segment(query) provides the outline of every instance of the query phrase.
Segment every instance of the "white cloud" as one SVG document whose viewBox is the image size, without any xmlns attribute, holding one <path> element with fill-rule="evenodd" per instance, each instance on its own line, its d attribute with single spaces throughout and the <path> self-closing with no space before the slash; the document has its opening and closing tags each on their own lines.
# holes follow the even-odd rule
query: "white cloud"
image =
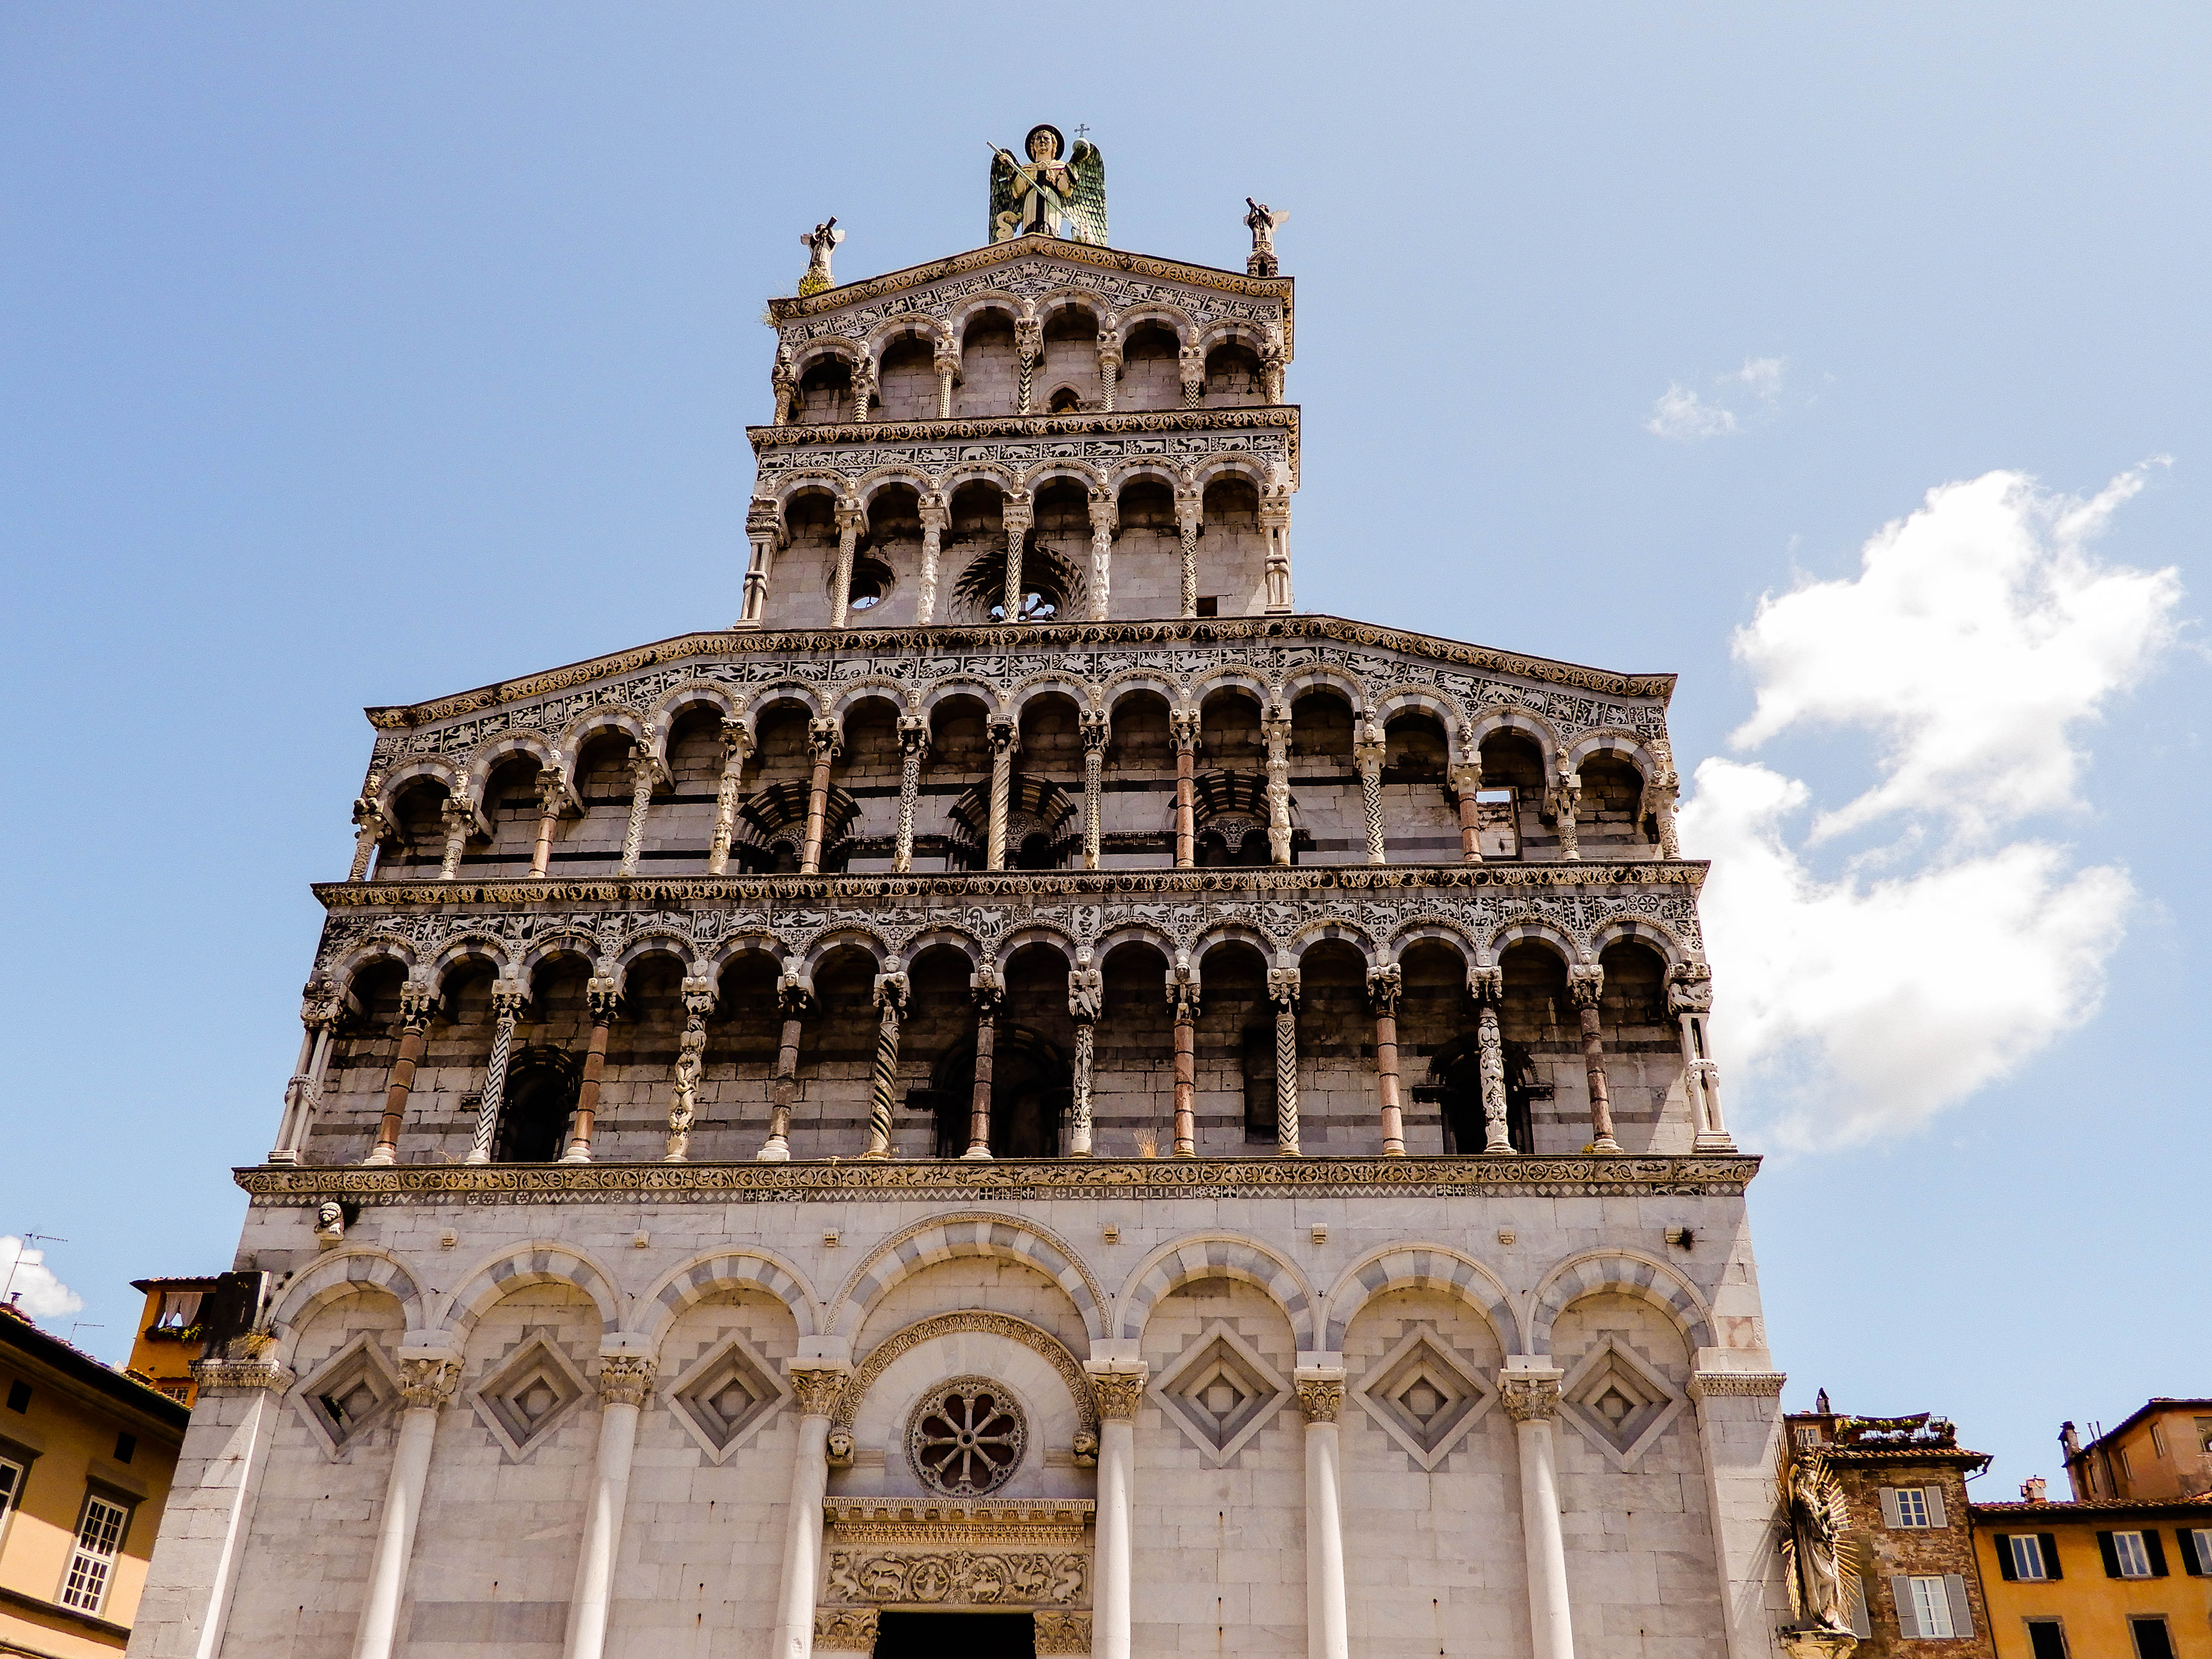
<svg viewBox="0 0 2212 1659">
<path fill-rule="evenodd" d="M 1656 402 L 1651 416 L 1644 423 L 1644 428 L 1661 438 L 1691 442 L 1736 432 L 1739 428 L 1735 415 L 1727 408 L 1704 401 L 1697 392 L 1674 382 Z"/>
<path fill-rule="evenodd" d="M 1779 399 L 1783 387 L 1787 361 L 1778 357 L 1747 358 L 1740 370 L 1718 377 L 1721 383 L 1735 382 L 1742 385 L 1763 402 L 1771 406 Z"/>
<path fill-rule="evenodd" d="M 59 1281 L 44 1264 L 44 1252 L 26 1248 L 21 1239 L 10 1236 L 0 1236 L 0 1285 L 6 1285 L 9 1295 L 22 1310 L 35 1318 L 50 1319 L 78 1312 L 84 1306 L 82 1298 Z"/>
<path fill-rule="evenodd" d="M 1910 1129 L 2020 1065 L 2095 1012 L 2135 891 L 2126 872 L 2111 864 L 2074 869 L 2065 848 L 2035 836 L 1997 839 L 2031 814 L 2081 810 L 2080 730 L 2154 667 L 2174 638 L 2178 576 L 2096 563 L 2084 544 L 2142 484 L 2138 470 L 2087 501 L 2043 491 L 2021 475 L 2002 471 L 1932 490 L 1921 509 L 1867 543 L 1859 575 L 1765 597 L 1734 644 L 1757 682 L 1756 712 L 1734 736 L 1741 748 L 1803 729 L 1873 732 L 1881 744 L 1873 785 L 1795 833 L 1814 792 L 1766 766 L 1717 758 L 1701 763 L 1681 823 L 1686 849 L 1716 860 L 1702 908 L 1723 1002 L 1714 1035 L 1737 1077 L 1734 1097 L 1771 1140 L 1797 1148 L 1844 1145 Z M 1805 853 L 1824 838 L 1881 819 L 1895 832 L 1891 844 L 1827 877 L 1811 867 Z"/>
</svg>

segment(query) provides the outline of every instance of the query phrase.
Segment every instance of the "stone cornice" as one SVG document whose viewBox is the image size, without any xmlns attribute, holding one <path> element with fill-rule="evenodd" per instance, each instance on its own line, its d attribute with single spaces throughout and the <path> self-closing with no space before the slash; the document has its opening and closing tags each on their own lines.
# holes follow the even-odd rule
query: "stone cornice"
<svg viewBox="0 0 2212 1659">
<path fill-rule="evenodd" d="M 893 421 L 749 427 L 746 430 L 755 449 L 873 443 L 949 441 L 1006 437 L 1047 437 L 1281 428 L 1291 431 L 1294 452 L 1302 410 L 1298 404 L 1194 410 L 956 418 L 945 420 Z"/>
<path fill-rule="evenodd" d="M 848 656 L 908 652 L 921 657 L 965 652 L 1048 653 L 1073 648 L 1228 645 L 1246 641 L 1283 643 L 1319 640 L 1428 658 L 1436 661 L 1613 696 L 1669 701 L 1676 681 L 1674 675 L 1619 673 L 1326 616 L 1177 618 L 1087 623 L 787 630 L 735 629 L 687 635 L 412 705 L 373 706 L 364 711 L 374 727 L 394 731 L 440 721 L 678 661 L 708 656 Z"/>
<path fill-rule="evenodd" d="M 1004 1160 L 984 1164 L 937 1159 L 787 1164 L 635 1164 L 404 1166 L 246 1166 L 233 1171 L 237 1182 L 259 1206 L 310 1206 L 334 1198 L 393 1205 L 646 1201 L 778 1202 L 800 1200 L 906 1202 L 1114 1198 L 1150 1200 L 1297 1197 L 1741 1195 L 1760 1165 L 1755 1155 L 1542 1157 L 1480 1153 L 1463 1157 Z"/>
<path fill-rule="evenodd" d="M 1699 890 L 1710 866 L 1705 860 L 1583 862 L 1421 866 L 1344 866 L 916 875 L 757 875 L 383 882 L 329 882 L 311 889 L 327 910 L 576 903 L 655 904 L 723 902 L 855 902 L 925 898 L 1018 900 L 1090 896 L 1218 893 L 1321 894 L 1347 890 L 1383 891 L 1412 888 L 1510 890 L 1674 886 Z"/>
<path fill-rule="evenodd" d="M 1033 234 L 931 262 L 832 287 L 804 297 L 775 297 L 767 302 L 770 321 L 779 324 L 861 305 L 949 277 L 963 276 L 1025 258 L 1042 257 L 1150 279 L 1169 281 L 1248 297 L 1279 299 L 1283 304 L 1286 340 L 1294 305 L 1294 279 L 1283 276 L 1264 277 Z"/>
</svg>

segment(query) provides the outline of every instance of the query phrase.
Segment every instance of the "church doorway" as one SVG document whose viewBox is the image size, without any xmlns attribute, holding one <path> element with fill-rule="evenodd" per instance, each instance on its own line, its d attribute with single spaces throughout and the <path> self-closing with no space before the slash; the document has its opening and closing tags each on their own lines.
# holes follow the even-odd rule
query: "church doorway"
<svg viewBox="0 0 2212 1659">
<path fill-rule="evenodd" d="M 1034 1615 L 1025 1613 L 890 1612 L 879 1614 L 874 1659 L 1035 1659 Z"/>
<path fill-rule="evenodd" d="M 996 1158 L 1050 1158 L 1059 1156 L 1061 1123 L 1073 1102 L 1073 1066 L 1056 1045 L 1028 1027 L 1001 1025 L 995 1035 L 992 1083 L 991 1151 Z M 936 1156 L 957 1158 L 968 1149 L 975 1075 L 974 1049 L 968 1048 L 941 1061 L 932 1083 L 936 1108 Z"/>
<path fill-rule="evenodd" d="M 557 1047 L 529 1047 L 519 1051 L 510 1065 L 504 1087 L 492 1156 L 496 1163 L 552 1162 L 560 1157 L 580 1091 L 581 1067 L 575 1058 Z"/>
</svg>

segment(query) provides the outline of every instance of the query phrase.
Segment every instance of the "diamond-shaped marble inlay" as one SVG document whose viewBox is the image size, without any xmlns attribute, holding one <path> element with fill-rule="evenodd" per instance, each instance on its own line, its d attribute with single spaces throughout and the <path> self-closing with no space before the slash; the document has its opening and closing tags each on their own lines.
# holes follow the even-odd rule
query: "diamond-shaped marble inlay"
<svg viewBox="0 0 2212 1659">
<path fill-rule="evenodd" d="M 472 1397 L 479 1415 L 514 1457 L 534 1449 L 586 1395 L 586 1382 L 566 1355 L 540 1337 L 532 1337 L 474 1389 Z"/>
<path fill-rule="evenodd" d="M 1212 1463 L 1230 1462 L 1249 1438 L 1291 1398 L 1285 1381 L 1224 1322 L 1217 1320 L 1152 1389 L 1155 1398 Z"/>
<path fill-rule="evenodd" d="M 714 1462 L 720 1462 L 775 1413 L 788 1392 L 769 1365 L 740 1338 L 733 1334 L 712 1346 L 678 1377 L 668 1393 L 677 1416 Z"/>
<path fill-rule="evenodd" d="M 1662 1430 L 1681 1407 L 1682 1399 L 1658 1373 L 1616 1338 L 1607 1336 L 1575 1366 L 1561 1384 L 1562 1409 L 1620 1466 L 1626 1468 Z"/>
<path fill-rule="evenodd" d="M 342 1457 L 360 1437 L 392 1412 L 399 1398 L 398 1384 L 387 1360 L 372 1340 L 364 1334 L 345 1346 L 300 1385 L 297 1396 L 302 1413 L 331 1457 Z"/>
<path fill-rule="evenodd" d="M 1479 1382 L 1471 1367 L 1448 1347 L 1432 1327 L 1415 1327 L 1367 1372 L 1353 1392 L 1375 1421 L 1425 1469 L 1433 1469 L 1492 1402 L 1493 1395 Z"/>
</svg>

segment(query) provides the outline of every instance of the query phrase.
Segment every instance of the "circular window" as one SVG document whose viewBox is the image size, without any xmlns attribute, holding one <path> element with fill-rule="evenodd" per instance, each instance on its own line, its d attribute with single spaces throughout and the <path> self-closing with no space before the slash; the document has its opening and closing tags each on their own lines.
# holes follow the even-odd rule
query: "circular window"
<svg viewBox="0 0 2212 1659">
<path fill-rule="evenodd" d="M 1026 1442 L 1026 1423 L 1021 1409 L 1003 1385 L 986 1377 L 962 1377 L 937 1386 L 917 1406 L 908 1425 L 908 1442 L 910 1463 L 926 1486 L 951 1497 L 975 1496 L 988 1492 L 1004 1484 L 1019 1465 Z"/>
</svg>

